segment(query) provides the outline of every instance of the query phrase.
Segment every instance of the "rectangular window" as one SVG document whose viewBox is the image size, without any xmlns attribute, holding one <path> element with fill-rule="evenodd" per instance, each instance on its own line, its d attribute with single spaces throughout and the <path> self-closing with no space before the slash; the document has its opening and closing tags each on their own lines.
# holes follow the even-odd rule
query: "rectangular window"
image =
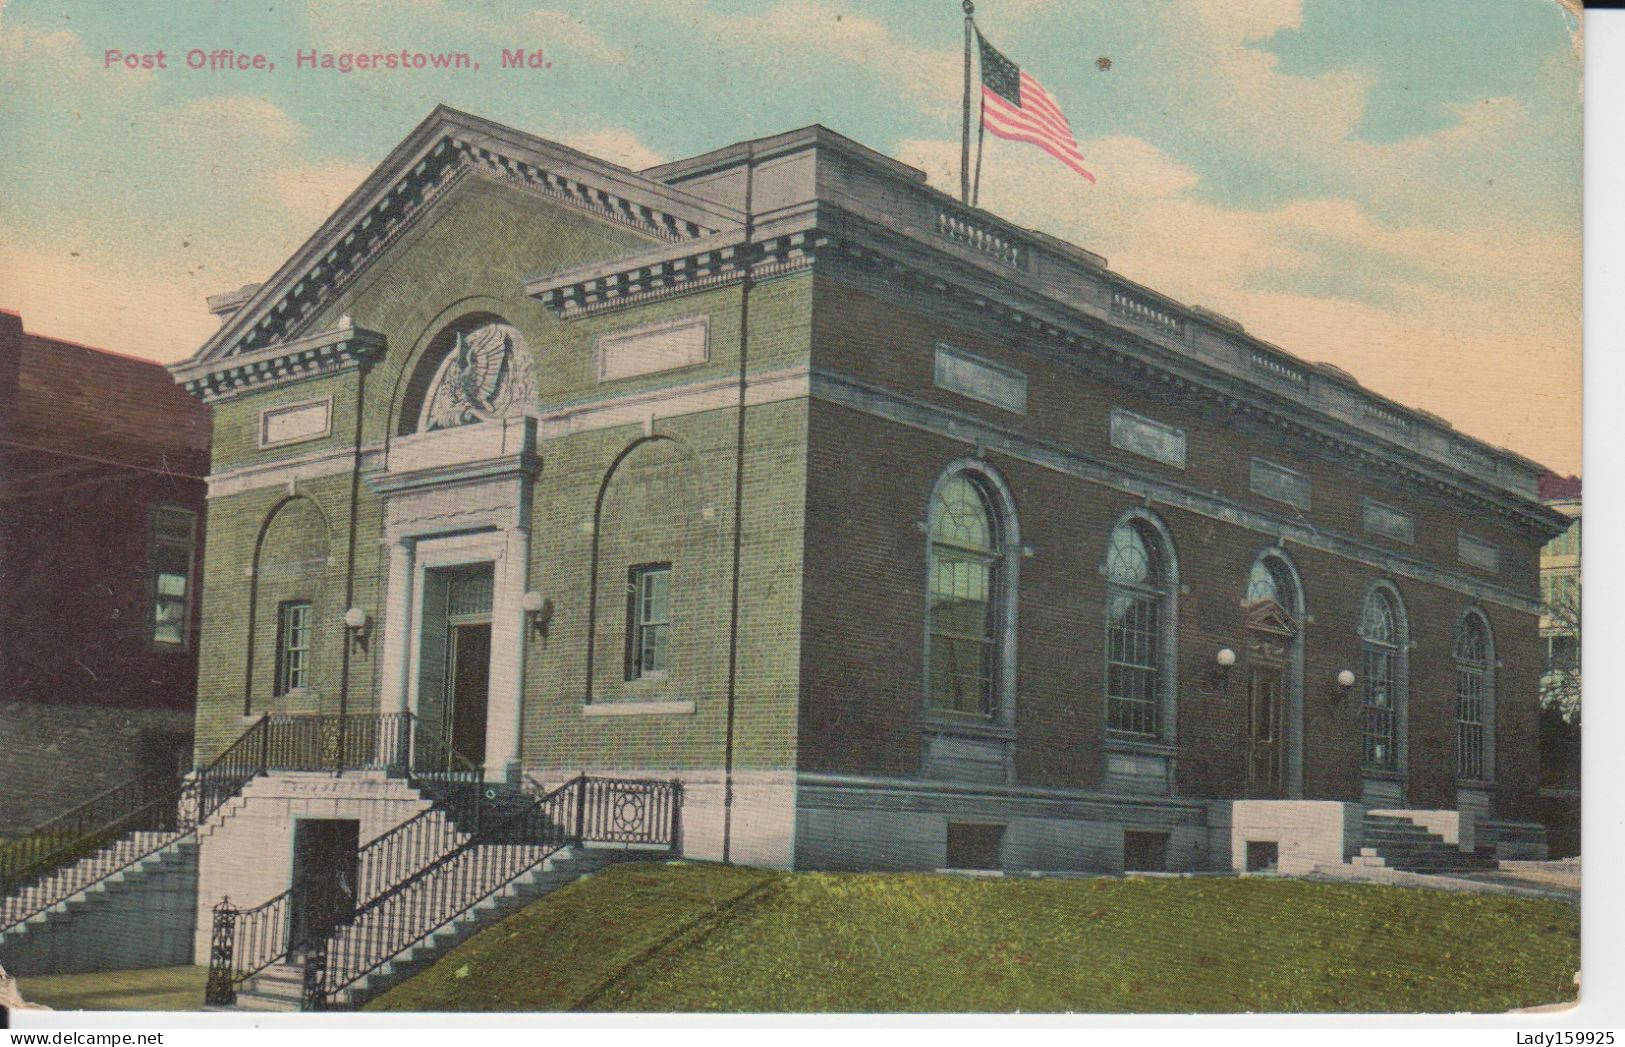
<svg viewBox="0 0 1625 1047">
<path fill-rule="evenodd" d="M 1158 602 L 1154 596 L 1114 590 L 1108 593 L 1107 724 L 1111 732 L 1150 738 L 1158 735 L 1158 707 L 1160 703 L 1160 618 Z"/>
<path fill-rule="evenodd" d="M 1458 745 L 1458 775 L 1464 779 L 1481 780 L 1484 776 L 1484 688 L 1485 668 L 1480 665 L 1457 663 Z"/>
<path fill-rule="evenodd" d="M 1396 682 L 1395 651 L 1391 648 L 1367 642 L 1364 651 L 1364 688 L 1362 716 L 1362 763 L 1368 767 L 1391 770 L 1398 766 L 1395 748 L 1396 724 L 1395 689 Z"/>
<path fill-rule="evenodd" d="M 178 506 L 158 506 L 152 512 L 149 560 L 151 611 L 149 639 L 153 644 L 168 648 L 184 649 L 188 646 L 197 515 L 192 511 Z"/>
<path fill-rule="evenodd" d="M 933 551 L 930 580 L 929 631 L 929 690 L 932 707 L 943 712 L 989 717 L 994 713 L 995 631 L 997 626 L 994 597 L 998 584 L 996 562 L 985 554 L 939 545 Z"/>
<path fill-rule="evenodd" d="M 1001 852 L 1005 827 L 999 824 L 949 823 L 947 827 L 946 852 L 946 866 L 951 869 L 980 870 L 997 870 L 1002 867 Z"/>
<path fill-rule="evenodd" d="M 1154 872 L 1167 870 L 1167 847 L 1170 836 L 1169 832 L 1125 830 L 1123 845 L 1125 872 L 1146 871 Z"/>
<path fill-rule="evenodd" d="M 1307 477 L 1295 471 L 1260 458 L 1252 458 L 1250 469 L 1250 487 L 1254 493 L 1305 510 L 1310 509 L 1311 483 Z"/>
<path fill-rule="evenodd" d="M 308 601 L 296 600 L 280 603 L 278 610 L 276 683 L 274 695 L 281 696 L 308 686 L 311 644 L 312 606 Z"/>
<path fill-rule="evenodd" d="M 664 676 L 669 666 L 668 642 L 670 625 L 669 602 L 671 564 L 651 564 L 632 568 L 629 574 L 628 591 L 628 631 L 626 680 Z"/>
<path fill-rule="evenodd" d="M 1458 559 L 1463 562 L 1490 572 L 1497 572 L 1499 568 L 1499 552 L 1497 547 L 1467 534 L 1458 533 Z"/>
<path fill-rule="evenodd" d="M 1362 514 L 1363 526 L 1365 530 L 1408 543 L 1414 542 L 1414 525 L 1411 515 L 1400 510 L 1366 497 L 1362 502 Z"/>
<path fill-rule="evenodd" d="M 1183 430 L 1133 413 L 1121 408 L 1114 408 L 1110 417 L 1110 439 L 1113 447 L 1180 468 L 1185 467 L 1186 453 L 1186 436 Z"/>
<path fill-rule="evenodd" d="M 1019 414 L 1025 413 L 1027 401 L 1027 380 L 1025 374 L 1020 371 L 997 364 L 944 344 L 937 344 L 934 371 L 934 384 L 938 387 Z"/>
</svg>

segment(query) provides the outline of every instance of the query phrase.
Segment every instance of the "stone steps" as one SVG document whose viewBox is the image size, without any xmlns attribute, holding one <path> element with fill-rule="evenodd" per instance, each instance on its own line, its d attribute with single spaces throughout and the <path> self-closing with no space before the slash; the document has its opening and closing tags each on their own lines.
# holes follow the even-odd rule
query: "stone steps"
<svg viewBox="0 0 1625 1047">
<path fill-rule="evenodd" d="M 1367 814 L 1363 820 L 1361 848 L 1348 864 L 1363 867 L 1385 867 L 1408 872 L 1429 873 L 1452 873 L 1491 870 L 1497 866 L 1493 856 L 1463 850 L 1403 816 Z"/>
</svg>

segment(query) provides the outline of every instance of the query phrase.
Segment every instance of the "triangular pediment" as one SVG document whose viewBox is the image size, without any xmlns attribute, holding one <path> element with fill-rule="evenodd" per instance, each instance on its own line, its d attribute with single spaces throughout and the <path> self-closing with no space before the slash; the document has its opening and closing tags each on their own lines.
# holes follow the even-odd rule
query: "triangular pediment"
<svg viewBox="0 0 1625 1047">
<path fill-rule="evenodd" d="M 470 176 L 492 178 L 631 229 L 653 245 L 702 238 L 743 223 L 736 211 L 560 144 L 440 105 L 383 161 L 279 270 L 230 312 L 222 326 L 188 362 L 188 366 L 259 352 L 310 334 L 309 325 L 331 301 L 459 181 Z"/>
<path fill-rule="evenodd" d="M 1265 598 L 1249 602 L 1244 607 L 1246 627 L 1250 630 L 1285 636 L 1292 636 L 1296 634 L 1297 624 L 1289 612 L 1274 599 Z"/>
</svg>

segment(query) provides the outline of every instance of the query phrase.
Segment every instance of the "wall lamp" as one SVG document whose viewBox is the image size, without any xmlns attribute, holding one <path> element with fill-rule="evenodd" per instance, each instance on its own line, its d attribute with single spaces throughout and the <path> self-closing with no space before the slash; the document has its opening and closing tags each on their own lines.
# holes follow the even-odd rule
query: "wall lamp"
<svg viewBox="0 0 1625 1047">
<path fill-rule="evenodd" d="M 1345 668 L 1339 671 L 1334 678 L 1337 688 L 1332 694 L 1333 700 L 1340 700 L 1346 697 L 1356 682 L 1356 677 L 1353 671 Z"/>
<path fill-rule="evenodd" d="M 370 617 L 365 610 L 359 607 L 351 607 L 346 611 L 343 619 L 345 628 L 350 638 L 353 650 L 364 652 L 368 650 L 370 637 L 371 625 Z"/>
<path fill-rule="evenodd" d="M 1215 666 L 1208 674 L 1205 688 L 1210 694 L 1227 689 L 1231 670 L 1236 662 L 1236 655 L 1233 649 L 1226 647 L 1219 649 L 1215 657 Z"/>
<path fill-rule="evenodd" d="M 535 590 L 529 590 L 522 596 L 521 607 L 525 614 L 531 630 L 535 635 L 545 640 L 547 636 L 553 612 L 553 602 Z"/>
</svg>

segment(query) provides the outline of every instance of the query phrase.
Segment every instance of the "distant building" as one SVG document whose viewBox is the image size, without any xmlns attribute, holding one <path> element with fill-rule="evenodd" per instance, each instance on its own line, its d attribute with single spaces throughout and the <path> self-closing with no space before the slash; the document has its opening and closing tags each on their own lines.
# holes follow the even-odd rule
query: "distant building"
<svg viewBox="0 0 1625 1047">
<path fill-rule="evenodd" d="M 1555 704 L 1569 716 L 1577 709 L 1580 697 L 1581 522 L 1581 479 L 1575 476 L 1563 477 L 1549 473 L 1540 478 L 1540 498 L 1546 505 L 1572 519 L 1572 525 L 1542 548 L 1540 562 L 1543 611 L 1540 623 L 1544 660 L 1542 699 L 1544 704 Z"/>
<path fill-rule="evenodd" d="M 209 411 L 176 387 L 162 365 L 27 332 L 19 315 L 0 311 L 0 593 L 0 770 L 0 833 L 31 827 L 133 776 L 172 772 L 188 757 L 197 673 L 197 602 L 209 444 Z"/>
</svg>

